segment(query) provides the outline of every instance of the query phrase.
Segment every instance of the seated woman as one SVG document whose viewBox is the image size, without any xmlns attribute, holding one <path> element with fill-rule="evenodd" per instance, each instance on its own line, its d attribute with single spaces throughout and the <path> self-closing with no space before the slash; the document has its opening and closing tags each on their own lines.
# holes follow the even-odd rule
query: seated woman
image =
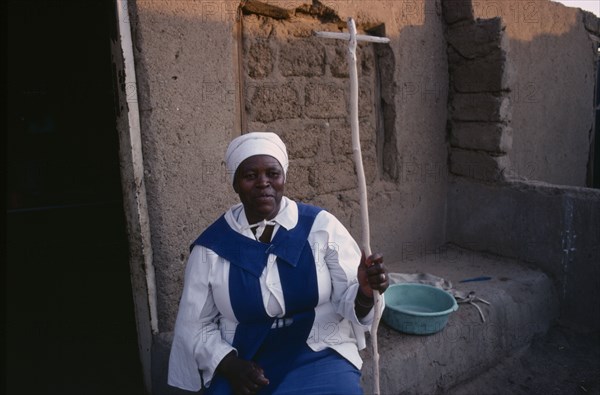
<svg viewBox="0 0 600 395">
<path fill-rule="evenodd" d="M 169 365 L 169 385 L 193 391 L 205 388 L 206 394 L 362 394 L 359 382 L 362 362 L 358 350 L 365 347 L 365 331 L 369 330 L 373 317 L 373 291 L 384 292 L 389 285 L 382 255 L 375 254 L 365 258 L 346 228 L 331 214 L 321 208 L 292 201 L 283 195 L 289 159 L 285 145 L 275 133 L 247 133 L 233 140 L 227 149 L 225 161 L 241 203 L 235 205 L 204 231 L 192 245 L 175 330 Z"/>
</svg>

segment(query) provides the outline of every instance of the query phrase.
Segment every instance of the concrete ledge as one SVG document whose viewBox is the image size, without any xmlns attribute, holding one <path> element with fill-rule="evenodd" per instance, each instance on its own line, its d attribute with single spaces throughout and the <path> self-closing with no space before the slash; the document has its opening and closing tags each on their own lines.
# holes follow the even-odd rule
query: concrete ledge
<svg viewBox="0 0 600 395">
<path fill-rule="evenodd" d="M 497 184 L 483 183 L 462 177 L 451 177 L 448 190 L 447 241 L 473 250 L 486 251 L 524 261 L 531 262 L 551 276 L 558 290 L 561 307 L 561 322 L 577 329 L 600 330 L 600 190 L 553 185 L 540 182 L 516 180 Z"/>
<path fill-rule="evenodd" d="M 415 336 L 402 334 L 392 329 L 382 322 L 379 331 L 381 394 L 426 394 L 443 393 L 454 385 L 480 373 L 496 364 L 504 357 L 528 344 L 535 334 L 545 333 L 558 315 L 559 307 L 557 294 L 550 278 L 539 270 L 510 259 L 451 247 L 425 252 L 411 246 L 404 251 L 409 251 L 401 262 L 387 264 L 389 271 L 405 273 L 424 272 L 436 275 L 451 281 L 455 289 L 466 291 L 475 291 L 476 295 L 490 302 L 491 306 L 480 304 L 487 322 L 482 323 L 476 308 L 467 304 L 460 304 L 459 310 L 451 315 L 448 324 L 442 331 L 430 336 Z M 363 387 L 368 394 L 372 391 L 372 363 L 370 351 L 363 350 Z M 461 279 L 491 275 L 492 281 L 459 283 Z"/>
</svg>

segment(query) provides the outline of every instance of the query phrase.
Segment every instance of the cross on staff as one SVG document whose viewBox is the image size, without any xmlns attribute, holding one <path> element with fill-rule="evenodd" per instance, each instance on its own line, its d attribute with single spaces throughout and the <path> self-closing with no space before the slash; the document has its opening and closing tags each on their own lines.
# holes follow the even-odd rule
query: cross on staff
<svg viewBox="0 0 600 395">
<path fill-rule="evenodd" d="M 356 28 L 354 20 L 350 17 L 347 22 L 348 29 L 348 33 L 324 32 L 315 32 L 316 37 L 347 40 L 348 42 L 348 51 L 347 56 L 349 69 L 350 89 L 350 121 L 352 137 L 353 156 L 358 179 L 358 184 L 360 200 L 362 231 L 362 247 L 367 257 L 371 255 L 370 238 L 370 232 L 366 183 L 365 177 L 360 143 L 358 107 L 358 80 L 356 60 L 356 53 L 357 41 L 361 41 L 379 43 L 390 43 L 388 38 L 356 34 Z M 370 332 L 371 336 L 373 355 L 373 377 L 374 395 L 380 395 L 379 380 L 379 356 L 377 342 L 377 331 L 380 319 L 380 313 L 381 297 L 377 291 L 374 291 L 374 317 Z"/>
</svg>

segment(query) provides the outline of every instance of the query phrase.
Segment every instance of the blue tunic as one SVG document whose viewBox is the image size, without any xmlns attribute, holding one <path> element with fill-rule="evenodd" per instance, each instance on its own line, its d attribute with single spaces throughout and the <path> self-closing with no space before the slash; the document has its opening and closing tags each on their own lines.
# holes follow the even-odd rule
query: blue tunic
<svg viewBox="0 0 600 395">
<path fill-rule="evenodd" d="M 259 394 L 307 393 L 336 394 L 361 394 L 359 383 L 360 373 L 355 367 L 330 348 L 316 353 L 305 344 L 313 325 L 318 298 L 318 289 L 316 268 L 311 248 L 307 240 L 315 218 L 321 209 L 316 207 L 298 203 L 298 224 L 291 230 L 280 227 L 271 243 L 263 243 L 244 236 L 231 229 L 223 216 L 203 232 L 192 246 L 201 245 L 213 251 L 230 262 L 229 285 L 231 304 L 238 323 L 232 346 L 237 348 L 239 358 L 256 361 L 263 369 L 270 382 Z M 277 255 L 277 265 L 284 295 L 286 319 L 293 324 L 284 327 L 271 329 L 276 319 L 266 313 L 262 297 L 259 279 L 267 263 L 269 254 Z M 217 373 L 207 390 L 207 394 L 230 394 L 229 382 Z M 338 375 L 348 375 L 344 380 Z M 337 378 L 332 381 L 331 373 Z"/>
</svg>

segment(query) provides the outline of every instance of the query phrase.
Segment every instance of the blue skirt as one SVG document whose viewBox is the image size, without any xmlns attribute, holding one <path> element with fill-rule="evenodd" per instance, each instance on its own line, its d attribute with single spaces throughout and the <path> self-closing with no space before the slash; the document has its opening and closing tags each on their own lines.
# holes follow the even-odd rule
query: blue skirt
<svg viewBox="0 0 600 395">
<path fill-rule="evenodd" d="M 305 339 L 300 339 L 289 336 L 293 332 L 288 328 L 270 329 L 267 337 L 253 360 L 264 369 L 265 377 L 271 382 L 256 394 L 261 395 L 294 395 L 298 394 L 325 395 L 363 395 L 360 385 L 360 371 L 348 361 L 332 349 L 327 349 L 317 352 L 313 351 L 306 343 Z M 210 386 L 206 390 L 206 395 L 228 395 L 232 393 L 227 380 L 218 374 L 213 379 Z"/>
</svg>

